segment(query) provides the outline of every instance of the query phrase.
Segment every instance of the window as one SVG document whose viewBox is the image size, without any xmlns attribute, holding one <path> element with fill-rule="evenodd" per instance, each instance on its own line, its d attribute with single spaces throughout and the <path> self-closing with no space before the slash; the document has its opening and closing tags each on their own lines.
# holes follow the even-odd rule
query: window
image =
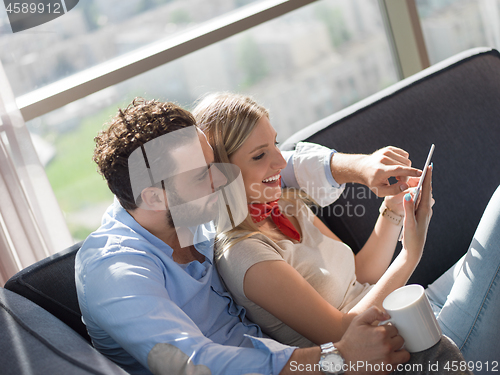
<svg viewBox="0 0 500 375">
<path fill-rule="evenodd" d="M 79 2 L 76 7 L 63 16 L 35 28 L 13 34 L 8 23 L 7 14 L 4 7 L 0 7 L 0 58 L 9 77 L 13 91 L 16 97 L 96 65 L 164 38 L 172 37 L 205 21 L 259 0 L 162 0 L 87 0 Z"/>
<path fill-rule="evenodd" d="M 235 91 L 251 95 L 270 110 L 272 123 L 278 132 L 279 140 L 284 140 L 296 131 L 378 91 L 396 82 L 397 77 L 383 25 L 377 0 L 322 0 L 303 7 L 166 64 L 29 121 L 28 126 L 44 158 L 46 171 L 59 203 L 66 216 L 67 223 L 75 239 L 82 239 L 99 226 L 101 216 L 113 198 L 92 161 L 93 138 L 119 107 L 125 106 L 136 96 L 177 102 L 187 108 L 192 108 L 193 102 L 203 94 L 215 91 Z M 160 36 L 154 32 L 143 32 L 144 24 L 161 20 L 158 15 L 166 7 L 184 8 L 177 3 L 190 3 L 189 20 L 203 20 L 196 12 L 206 9 L 205 5 L 195 8 L 194 4 L 208 4 L 204 1 L 178 1 L 164 2 L 151 0 L 154 8 L 145 9 L 137 16 L 123 16 L 118 20 L 110 16 L 109 10 L 96 10 L 95 24 L 91 28 L 85 18 L 81 22 L 86 28 L 84 34 L 65 31 L 66 38 L 73 42 L 59 46 L 62 63 L 52 64 L 45 58 L 45 80 L 28 83 L 30 59 L 20 52 L 12 62 L 12 78 L 17 95 L 122 53 L 136 49 Z M 249 1 L 220 1 L 213 2 L 212 15 L 244 5 Z M 180 9 L 173 27 L 183 28 L 188 15 Z M 162 26 L 147 25 L 148 30 L 161 30 L 163 37 L 169 23 L 162 22 Z M 22 69 L 13 69 L 24 57 L 26 62 Z M 17 43 L 33 43 L 34 33 L 28 38 Z"/>
<path fill-rule="evenodd" d="M 500 48 L 500 1 L 496 0 L 416 0 L 417 7 L 431 64 L 438 62 L 467 49 L 486 46 Z"/>
</svg>

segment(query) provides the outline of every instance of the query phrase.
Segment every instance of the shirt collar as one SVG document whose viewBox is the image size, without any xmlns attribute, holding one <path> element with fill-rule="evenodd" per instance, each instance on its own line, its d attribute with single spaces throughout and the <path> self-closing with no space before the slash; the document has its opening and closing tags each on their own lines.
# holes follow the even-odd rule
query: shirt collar
<svg viewBox="0 0 500 375">
<path fill-rule="evenodd" d="M 125 225 L 143 237 L 156 247 L 165 251 L 169 257 L 173 258 L 173 249 L 167 244 L 152 234 L 138 223 L 121 205 L 115 196 L 113 204 L 108 209 L 103 217 L 102 223 L 103 225 L 110 221 L 117 221 Z M 213 249 L 215 234 L 215 228 L 213 222 L 209 222 L 198 226 L 191 227 L 189 228 L 193 235 L 193 243 L 196 249 L 212 264 L 213 262 Z"/>
</svg>

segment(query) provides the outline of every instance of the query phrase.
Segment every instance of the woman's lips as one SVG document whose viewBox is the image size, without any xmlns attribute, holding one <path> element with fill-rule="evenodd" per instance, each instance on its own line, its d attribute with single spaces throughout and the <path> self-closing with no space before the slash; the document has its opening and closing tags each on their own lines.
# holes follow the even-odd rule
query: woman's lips
<svg viewBox="0 0 500 375">
<path fill-rule="evenodd" d="M 281 176 L 279 176 L 278 179 L 268 182 L 264 182 L 264 180 L 262 183 L 267 185 L 270 186 L 281 186 Z"/>
</svg>

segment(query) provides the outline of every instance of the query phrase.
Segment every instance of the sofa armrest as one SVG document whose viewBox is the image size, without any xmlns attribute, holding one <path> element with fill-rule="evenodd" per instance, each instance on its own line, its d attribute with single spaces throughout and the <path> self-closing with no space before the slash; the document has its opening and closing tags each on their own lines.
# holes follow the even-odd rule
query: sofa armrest
<svg viewBox="0 0 500 375">
<path fill-rule="evenodd" d="M 45 310 L 29 300 L 6 289 L 0 287 L 0 332 L 2 332 L 0 340 L 0 366 L 2 374 L 23 375 L 68 375 L 98 375 L 126 375 L 126 372 L 91 347 L 83 338 L 70 328 Z"/>
</svg>

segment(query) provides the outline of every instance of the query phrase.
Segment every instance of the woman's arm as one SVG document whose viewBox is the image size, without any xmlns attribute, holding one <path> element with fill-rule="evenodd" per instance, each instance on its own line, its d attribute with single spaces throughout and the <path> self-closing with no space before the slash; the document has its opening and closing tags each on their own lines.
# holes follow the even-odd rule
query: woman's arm
<svg viewBox="0 0 500 375">
<path fill-rule="evenodd" d="M 368 240 L 360 251 L 355 256 L 356 279 L 360 282 L 374 284 L 377 282 L 387 269 L 392 259 L 397 241 L 401 230 L 401 226 L 397 226 L 389 220 L 381 216 L 379 216 L 374 229 Z M 313 223 L 320 231 L 324 235 L 338 241 L 342 241 L 315 215 Z"/>
<path fill-rule="evenodd" d="M 431 182 L 432 180 L 432 167 L 429 167 L 423 185 L 421 197 L 417 210 L 414 209 L 415 203 L 409 194 L 405 194 L 404 205 L 404 210 L 405 214 L 403 230 L 403 247 L 400 253 L 372 289 L 348 314 L 358 314 L 373 305 L 381 307 L 384 298 L 395 289 L 404 285 L 413 272 L 420 260 L 425 242 L 429 223 L 432 216 L 432 207 L 433 203 Z"/>
<path fill-rule="evenodd" d="M 356 277 L 359 282 L 366 283 L 375 284 L 386 271 L 391 262 L 400 232 L 401 228 L 385 217 L 379 216 L 372 233 L 363 247 L 355 256 L 356 272 Z M 398 215 L 403 216 L 404 212 L 402 201 L 407 191 L 405 191 L 396 196 L 386 198 L 388 207 Z M 320 231 L 324 235 L 338 241 L 342 241 L 315 215 L 313 223 Z M 408 180 L 408 185 L 412 187 L 418 185 L 418 178 Z"/>
<path fill-rule="evenodd" d="M 264 261 L 253 265 L 247 270 L 244 280 L 244 292 L 247 298 L 257 304 L 303 336 L 318 345 L 326 342 L 340 340 L 354 318 L 373 305 L 381 307 L 383 299 L 392 291 L 404 285 L 418 263 L 418 259 L 408 259 L 400 255 L 391 266 L 374 288 L 348 313 L 343 313 L 328 303 L 294 268 L 284 261 Z"/>
<path fill-rule="evenodd" d="M 401 227 L 396 225 L 389 219 L 380 215 L 378 218 L 373 231 L 369 238 L 361 250 L 357 253 L 355 258 L 356 266 L 356 276 L 358 280 L 363 283 L 367 282 L 374 285 L 382 276 L 386 271 L 391 262 L 398 239 L 401 231 Z M 403 192 L 395 196 L 385 197 L 386 206 L 397 215 L 404 216 L 403 197 L 414 187 L 418 186 L 419 178 L 410 178 L 407 183 L 410 189 Z M 431 193 L 430 200 L 431 207 L 435 203 Z"/>
<path fill-rule="evenodd" d="M 370 236 L 364 245 L 355 256 L 356 274 L 357 280 L 362 283 L 366 283 L 375 284 L 386 271 L 391 263 L 400 233 L 403 225 L 395 225 L 391 220 L 386 217 L 379 215 L 373 230 Z M 386 203 L 389 209 L 399 215 L 404 216 L 391 207 Z M 404 194 L 396 196 L 402 201 Z"/>
<path fill-rule="evenodd" d="M 373 231 L 365 244 L 355 256 L 356 272 L 357 279 L 362 283 L 366 283 L 375 284 L 387 270 L 392 260 L 397 243 L 401 230 L 401 226 L 396 225 L 391 220 L 386 217 L 379 215 Z M 395 196 L 387 197 L 384 202 L 388 208 L 397 215 L 404 216 L 403 199 L 404 195 L 410 191 L 406 190 Z M 410 178 L 407 183 L 410 188 L 414 187 L 418 185 L 419 178 Z"/>
<path fill-rule="evenodd" d="M 405 201 L 405 228 L 402 251 L 370 292 L 348 313 L 343 313 L 326 302 L 312 286 L 292 267 L 284 261 L 265 261 L 255 264 L 248 269 L 244 278 L 244 292 L 246 297 L 266 310 L 305 337 L 317 344 L 340 339 L 354 317 L 372 305 L 381 306 L 383 300 L 389 293 L 405 284 L 420 260 L 430 218 L 432 213 L 431 204 L 431 189 L 430 180 L 433 173 L 428 173 L 424 185 L 420 205 L 415 216 L 413 201 Z"/>
<path fill-rule="evenodd" d="M 255 264 L 247 270 L 244 280 L 244 292 L 246 297 L 273 315 L 287 325 L 311 341 L 319 345 L 326 342 L 340 340 L 351 321 L 344 321 L 345 314 L 336 309 L 325 300 L 294 268 L 284 261 L 264 261 Z"/>
</svg>

